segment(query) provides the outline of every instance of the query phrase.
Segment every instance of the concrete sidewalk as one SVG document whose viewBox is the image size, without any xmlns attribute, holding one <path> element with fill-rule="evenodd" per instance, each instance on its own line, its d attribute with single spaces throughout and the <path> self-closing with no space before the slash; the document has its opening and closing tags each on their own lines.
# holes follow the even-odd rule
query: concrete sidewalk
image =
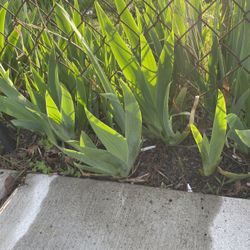
<svg viewBox="0 0 250 250">
<path fill-rule="evenodd" d="M 234 249 L 245 250 L 250 249 L 250 200 L 235 199 L 181 192 L 133 185 L 63 177 L 38 175 L 28 175 L 26 182 L 27 184 L 20 187 L 14 192 L 2 209 L 0 216 L 0 250 L 18 249 L 22 250 L 49 249 L 84 249 L 89 250 L 96 249 L 100 250 L 139 249 L 158 250 L 162 249 L 179 250 L 183 249 L 198 250 L 216 249 L 221 250 Z"/>
</svg>

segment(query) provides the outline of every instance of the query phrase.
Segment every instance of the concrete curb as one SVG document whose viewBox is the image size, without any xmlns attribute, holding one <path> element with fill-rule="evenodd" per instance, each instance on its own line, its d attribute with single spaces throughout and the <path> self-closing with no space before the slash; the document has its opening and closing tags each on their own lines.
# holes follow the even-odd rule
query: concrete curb
<svg viewBox="0 0 250 250">
<path fill-rule="evenodd" d="M 26 180 L 27 184 L 18 188 L 16 192 L 11 195 L 9 203 L 2 212 L 0 216 L 0 250 L 17 249 L 21 250 L 48 249 L 100 249 L 104 250 L 117 249 L 179 249 L 200 249 L 204 250 L 209 249 L 239 249 L 243 250 L 250 249 L 250 200 L 236 199 L 189 193 L 149 187 L 98 181 L 86 179 L 80 179 L 54 176 L 50 177 L 42 175 L 28 175 Z"/>
</svg>

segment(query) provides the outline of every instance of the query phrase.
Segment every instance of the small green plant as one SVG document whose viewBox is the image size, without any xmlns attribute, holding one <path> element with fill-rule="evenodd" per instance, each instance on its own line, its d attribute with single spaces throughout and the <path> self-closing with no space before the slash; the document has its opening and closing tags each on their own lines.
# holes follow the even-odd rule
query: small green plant
<svg viewBox="0 0 250 250">
<path fill-rule="evenodd" d="M 52 167 L 47 166 L 47 164 L 46 164 L 42 161 L 37 161 L 34 163 L 30 163 L 32 168 L 32 171 L 36 172 L 40 172 L 44 174 L 50 174 L 54 171 L 50 168 Z"/>
<path fill-rule="evenodd" d="M 232 146 L 236 149 L 245 154 L 249 153 L 250 149 L 247 145 L 249 143 L 247 139 L 247 135 L 245 135 L 248 130 L 246 124 L 244 123 L 244 119 L 242 119 L 237 115 L 233 113 L 229 113 L 227 117 L 229 128 L 227 135 L 228 139 L 230 139 L 230 142 L 232 142 Z"/>
<path fill-rule="evenodd" d="M 240 119 L 240 117 L 233 113 L 231 113 L 227 115 L 227 120 L 229 128 L 227 135 L 228 141 L 232 142 L 234 144 L 232 145 L 234 150 L 239 150 L 241 153 L 248 154 L 250 150 L 250 130 L 246 129 L 246 127 L 244 119 Z M 243 180 L 250 177 L 250 173 L 236 173 L 224 170 L 222 168 L 218 167 L 218 169 L 219 173 L 228 179 L 226 183 L 236 182 L 235 181 Z M 244 103 L 244 99 L 249 96 L 249 91 L 245 93 L 245 97 L 238 101 L 234 107 L 234 109 L 240 116 L 240 112 L 239 112 L 241 104 Z"/>
<path fill-rule="evenodd" d="M 218 172 L 222 175 L 228 179 L 225 183 L 225 184 L 238 181 L 241 180 L 243 180 L 250 177 L 250 172 L 248 173 L 234 173 L 227 171 L 223 170 L 222 168 L 218 167 Z"/>
<path fill-rule="evenodd" d="M 203 167 L 202 172 L 205 176 L 209 176 L 213 174 L 218 166 L 221 160 L 221 156 L 224 146 L 226 139 L 227 126 L 226 113 L 226 106 L 225 99 L 220 89 L 218 92 L 218 96 L 213 125 L 211 138 L 209 142 L 208 138 L 204 133 L 203 138 L 197 127 L 193 124 L 191 124 L 191 130 L 199 151 L 201 156 Z"/>
<path fill-rule="evenodd" d="M 81 177 L 81 171 L 76 168 L 74 167 L 76 166 L 71 166 L 67 165 L 65 169 L 65 167 L 61 168 L 59 168 L 59 171 L 60 175 L 66 176 L 77 177 Z"/>
<path fill-rule="evenodd" d="M 78 166 L 76 167 L 100 174 L 109 175 L 119 177 L 124 177 L 128 176 L 140 151 L 142 122 L 141 113 L 138 105 L 130 89 L 124 84 L 122 84 L 124 98 L 125 120 L 125 135 L 121 134 L 105 124 L 97 118 L 85 108 L 86 114 L 92 128 L 98 138 L 106 149 L 98 149 L 87 134 L 83 131 L 79 141 L 73 141 L 71 140 L 65 141 L 75 149 L 68 149 L 61 147 L 60 148 L 64 153 L 73 158 L 78 160 L 81 163 L 74 163 Z"/>
</svg>

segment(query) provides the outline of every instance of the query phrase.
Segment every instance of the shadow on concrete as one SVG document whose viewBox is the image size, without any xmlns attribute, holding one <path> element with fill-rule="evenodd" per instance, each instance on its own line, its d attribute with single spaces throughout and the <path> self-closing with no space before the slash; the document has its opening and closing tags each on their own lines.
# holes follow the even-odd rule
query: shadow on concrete
<svg viewBox="0 0 250 250">
<path fill-rule="evenodd" d="M 58 177 L 51 182 L 47 196 L 43 201 L 39 212 L 26 234 L 16 243 L 14 249 L 88 249 L 109 249 L 177 249 L 200 249 L 205 250 L 212 249 L 212 239 L 210 233 L 210 226 L 221 207 L 221 198 L 212 196 L 208 198 L 202 195 L 186 193 L 148 187 L 89 180 L 66 178 Z"/>
</svg>

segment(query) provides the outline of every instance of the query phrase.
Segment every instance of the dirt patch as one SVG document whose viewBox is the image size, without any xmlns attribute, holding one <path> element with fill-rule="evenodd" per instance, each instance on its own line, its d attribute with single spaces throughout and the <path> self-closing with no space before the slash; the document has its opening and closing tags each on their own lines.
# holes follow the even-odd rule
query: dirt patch
<svg viewBox="0 0 250 250">
<path fill-rule="evenodd" d="M 200 171 L 202 164 L 199 153 L 191 138 L 189 138 L 181 145 L 169 147 L 160 142 L 151 142 L 152 145 L 157 145 L 154 149 L 141 153 L 139 157 L 138 167 L 136 175 L 145 175 L 145 173 L 149 173 L 145 183 L 149 185 L 157 187 L 162 186 L 177 190 L 199 192 L 207 194 L 213 194 L 233 197 L 250 198 L 250 179 L 228 183 L 228 179 L 218 173 L 216 173 L 209 177 L 202 176 Z M 250 172 L 250 159 L 246 158 L 239 154 L 237 159 L 232 150 L 225 149 L 220 167 L 224 170 L 230 171 L 236 173 L 246 173 Z"/>
<path fill-rule="evenodd" d="M 0 168 L 4 169 L 19 170 L 17 171 L 39 172 L 39 163 L 44 162 L 44 167 L 51 168 L 47 173 L 51 172 L 51 173 L 59 171 L 58 167 L 59 165 L 64 167 L 63 160 L 67 157 L 64 157 L 58 149 L 54 147 L 45 139 L 38 135 L 28 131 L 22 130 L 18 136 L 18 145 L 16 149 L 6 154 L 0 155 L 1 160 L 0 163 Z"/>
</svg>

